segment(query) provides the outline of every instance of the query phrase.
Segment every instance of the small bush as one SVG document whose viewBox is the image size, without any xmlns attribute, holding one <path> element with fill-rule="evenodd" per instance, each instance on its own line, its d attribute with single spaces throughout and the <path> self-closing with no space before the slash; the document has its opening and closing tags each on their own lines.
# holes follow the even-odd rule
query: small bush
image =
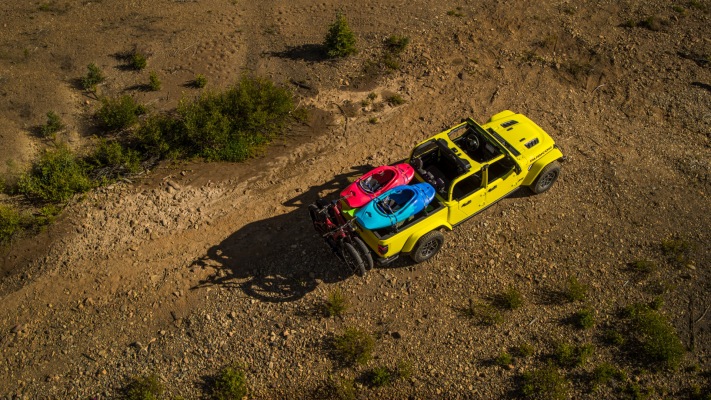
<svg viewBox="0 0 711 400">
<path fill-rule="evenodd" d="M 367 375 L 367 380 L 372 386 L 377 387 L 382 387 L 391 384 L 393 378 L 393 374 L 388 368 L 380 366 L 382 367 L 376 367 L 369 371 Z"/>
<path fill-rule="evenodd" d="M 522 383 L 521 392 L 525 398 L 543 400 L 562 400 L 568 398 L 568 383 L 563 375 L 552 365 L 547 366 L 530 372 L 525 372 L 522 376 Z"/>
<path fill-rule="evenodd" d="M 617 346 L 621 346 L 625 343 L 625 339 L 623 335 L 619 331 L 612 329 L 607 329 L 603 334 L 603 341 L 608 344 Z"/>
<path fill-rule="evenodd" d="M 14 208 L 10 206 L 0 205 L 0 244 L 4 244 L 10 241 L 15 234 L 22 230 L 22 218 L 20 213 Z"/>
<path fill-rule="evenodd" d="M 161 88 L 162 83 L 161 82 L 156 72 L 152 71 L 149 76 L 149 82 L 148 87 L 153 91 L 159 91 Z"/>
<path fill-rule="evenodd" d="M 587 296 L 588 286 L 583 284 L 578 281 L 576 277 L 570 277 L 566 288 L 564 292 L 565 297 L 569 302 L 581 301 L 585 300 Z"/>
<path fill-rule="evenodd" d="M 389 96 L 386 100 L 386 102 L 392 106 L 396 106 L 404 104 L 406 102 L 403 97 L 398 94 L 396 94 Z"/>
<path fill-rule="evenodd" d="M 348 307 L 348 303 L 347 299 L 343 293 L 340 289 L 336 289 L 329 294 L 323 306 L 324 314 L 328 317 L 342 316 L 342 314 L 346 311 Z"/>
<path fill-rule="evenodd" d="M 87 75 L 81 79 L 81 83 L 84 90 L 95 90 L 96 86 L 97 85 L 105 80 L 105 77 L 99 67 L 93 63 L 91 63 L 87 66 L 88 70 Z"/>
<path fill-rule="evenodd" d="M 408 45 L 410 41 L 409 37 L 398 35 L 392 35 L 385 40 L 385 44 L 390 52 L 396 55 L 402 53 Z"/>
<path fill-rule="evenodd" d="M 412 369 L 413 369 L 412 365 L 409 361 L 403 360 L 401 360 L 397 362 L 395 373 L 398 379 L 407 379 L 411 377 L 412 375 Z"/>
<path fill-rule="evenodd" d="M 461 313 L 465 316 L 473 320 L 477 325 L 492 326 L 500 323 L 503 319 L 500 312 L 496 308 L 489 304 L 474 301 L 470 299 L 468 307 L 461 309 Z"/>
<path fill-rule="evenodd" d="M 502 367 L 506 367 L 513 364 L 513 359 L 512 355 L 506 352 L 503 352 L 495 358 L 494 361 L 495 364 Z"/>
<path fill-rule="evenodd" d="M 107 129 L 114 130 L 119 130 L 129 127 L 137 122 L 138 116 L 146 113 L 146 108 L 138 103 L 129 95 L 125 95 L 117 98 L 103 98 L 101 108 L 97 111 L 96 116 Z"/>
<path fill-rule="evenodd" d="M 355 382 L 351 379 L 341 378 L 330 376 L 325 383 L 320 389 L 321 393 L 316 398 L 325 398 L 341 400 L 356 400 L 356 393 Z"/>
<path fill-rule="evenodd" d="M 528 343 L 524 342 L 513 348 L 515 355 L 526 358 L 531 356 L 535 353 L 535 349 L 533 345 L 532 345 Z"/>
<path fill-rule="evenodd" d="M 390 70 L 397 70 L 399 69 L 401 65 L 399 60 L 394 56 L 390 53 L 386 53 L 382 58 L 380 62 L 381 64 Z"/>
<path fill-rule="evenodd" d="M 561 367 L 573 368 L 585 364 L 594 351 L 594 347 L 590 344 L 586 344 L 578 346 L 566 343 L 562 343 L 558 345 L 554 354 L 554 358 Z"/>
<path fill-rule="evenodd" d="M 203 88 L 207 85 L 207 79 L 203 74 L 199 74 L 194 78 L 193 85 L 196 88 Z"/>
<path fill-rule="evenodd" d="M 141 167 L 139 153 L 135 150 L 125 147 L 120 143 L 116 141 L 109 141 L 102 139 L 94 152 L 89 158 L 90 162 L 93 166 L 92 175 L 101 180 L 109 181 L 124 175 L 138 172 Z"/>
<path fill-rule="evenodd" d="M 497 304 L 501 307 L 506 309 L 511 310 L 519 308 L 524 304 L 524 300 L 523 296 L 519 290 L 513 286 L 509 286 L 505 291 L 497 296 L 495 300 Z"/>
<path fill-rule="evenodd" d="M 379 121 L 377 117 L 371 117 L 368 122 L 369 122 L 369 123 L 374 125 L 378 123 Z"/>
<path fill-rule="evenodd" d="M 627 310 L 631 325 L 630 332 L 639 350 L 639 354 L 645 359 L 655 363 L 660 367 L 675 368 L 679 365 L 685 353 L 685 349 L 674 328 L 663 315 L 644 304 L 637 304 L 632 306 Z"/>
<path fill-rule="evenodd" d="M 346 365 L 363 364 L 370 360 L 372 351 L 374 347 L 374 339 L 370 334 L 357 328 L 347 328 L 343 334 L 335 337 L 334 344 L 335 356 Z"/>
<path fill-rule="evenodd" d="M 247 385 L 244 371 L 236 366 L 232 365 L 223 368 L 218 374 L 215 379 L 215 383 L 213 391 L 213 398 L 217 400 L 241 400 L 247 393 Z"/>
<path fill-rule="evenodd" d="M 127 400 L 158 400 L 162 395 L 164 391 L 164 388 L 156 375 L 149 375 L 148 376 L 144 376 L 133 378 L 126 388 L 125 396 Z"/>
<path fill-rule="evenodd" d="M 680 266 L 686 266 L 690 261 L 690 257 L 694 247 L 687 241 L 679 239 L 662 240 L 661 247 L 662 252 L 671 263 Z"/>
<path fill-rule="evenodd" d="M 448 16 L 461 17 L 465 16 L 464 15 L 461 11 L 462 9 L 461 7 L 457 7 L 457 8 L 453 10 L 449 10 L 447 13 Z"/>
<path fill-rule="evenodd" d="M 146 56 L 139 52 L 135 52 L 130 56 L 129 63 L 130 67 L 134 69 L 135 70 L 142 70 L 146 67 L 147 63 L 147 61 Z"/>
<path fill-rule="evenodd" d="M 576 312 L 572 317 L 572 323 L 577 327 L 581 329 L 588 329 L 594 326 L 595 322 L 595 312 L 590 309 L 586 308 Z"/>
<path fill-rule="evenodd" d="M 639 259 L 641 260 L 636 260 L 629 264 L 631 270 L 642 275 L 648 275 L 656 270 L 656 264 L 649 260 L 643 259 Z"/>
<path fill-rule="evenodd" d="M 87 174 L 86 164 L 75 156 L 67 146 L 61 145 L 55 149 L 46 151 L 33 165 L 30 171 L 22 176 L 18 183 L 18 192 L 31 199 L 47 202 L 62 202 L 67 200 L 77 193 L 84 192 L 95 186 Z"/>
<path fill-rule="evenodd" d="M 330 26 L 324 42 L 324 46 L 327 52 L 327 55 L 332 58 L 339 58 L 348 56 L 357 52 L 355 35 L 349 27 L 344 14 L 338 13 L 334 22 Z"/>
<path fill-rule="evenodd" d="M 374 92 L 370 92 L 367 97 L 370 101 L 374 101 L 379 96 Z"/>
<path fill-rule="evenodd" d="M 598 366 L 593 370 L 591 382 L 592 380 L 593 390 L 597 390 L 601 386 L 606 385 L 610 382 L 614 380 L 621 381 L 625 381 L 627 378 L 625 373 L 621 370 L 613 365 L 609 363 L 603 363 Z"/>
<path fill-rule="evenodd" d="M 58 115 L 52 111 L 48 111 L 46 115 L 47 117 L 47 121 L 44 125 L 40 127 L 40 133 L 42 137 L 52 137 L 56 133 L 63 129 L 64 125 Z"/>
</svg>

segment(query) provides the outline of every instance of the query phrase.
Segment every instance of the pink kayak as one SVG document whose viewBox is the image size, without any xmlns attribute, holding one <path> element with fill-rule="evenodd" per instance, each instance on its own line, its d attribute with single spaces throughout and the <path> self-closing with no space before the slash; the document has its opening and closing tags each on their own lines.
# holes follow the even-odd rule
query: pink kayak
<svg viewBox="0 0 711 400">
<path fill-rule="evenodd" d="M 379 195 L 397 186 L 408 184 L 412 179 L 414 175 L 414 170 L 408 163 L 403 163 L 392 166 L 380 166 L 370 171 L 357 179 L 340 193 L 341 196 L 349 207 L 354 208 L 358 208 L 363 206 Z"/>
</svg>

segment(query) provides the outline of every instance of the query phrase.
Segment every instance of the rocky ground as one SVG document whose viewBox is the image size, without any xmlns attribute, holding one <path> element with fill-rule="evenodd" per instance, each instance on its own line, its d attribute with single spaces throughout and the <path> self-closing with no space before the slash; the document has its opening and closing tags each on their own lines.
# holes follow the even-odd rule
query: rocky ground
<svg viewBox="0 0 711 400">
<path fill-rule="evenodd" d="M 555 1 L 461 2 L 448 5 L 431 1 L 307 2 L 162 1 L 152 2 L 51 2 L 48 10 L 16 0 L 0 6 L 5 35 L 0 51 L 3 158 L 25 163 L 44 143 L 29 134 L 51 108 L 71 123 L 63 138 L 80 150 L 92 132 L 88 116 L 98 103 L 71 85 L 89 62 L 97 62 L 110 76 L 101 94 L 129 93 L 158 109 L 168 109 L 196 91 L 183 85 L 197 73 L 204 73 L 215 90 L 247 71 L 290 85 L 311 117 L 273 145 L 264 156 L 244 164 L 165 163 L 147 173 L 74 199 L 56 224 L 36 237 L 17 241 L 4 250 L 0 321 L 0 396 L 7 398 L 113 398 L 133 375 L 157 374 L 171 395 L 197 399 L 209 392 L 210 378 L 225 364 L 236 362 L 246 368 L 251 398 L 316 398 L 329 376 L 355 380 L 360 398 L 501 398 L 515 395 L 521 373 L 541 367 L 559 342 L 592 343 L 596 350 L 587 364 L 567 370 L 571 398 L 626 397 L 612 386 L 591 394 L 588 374 L 601 362 L 613 362 L 653 398 L 679 398 L 707 384 L 711 343 L 708 312 L 711 209 L 709 198 L 711 93 L 709 2 Z M 470 115 L 480 122 L 504 108 L 524 113 L 552 134 L 569 158 L 554 189 L 537 197 L 521 191 L 446 235 L 445 246 L 435 258 L 418 266 L 402 260 L 360 278 L 348 275 L 311 228 L 305 206 L 317 198 L 332 194 L 370 167 L 404 159 L 414 144 Z M 671 320 L 688 352 L 678 370 L 657 372 L 604 344 L 600 338 L 623 306 L 663 298 L 661 312 Z M 374 359 L 364 366 L 342 368 L 332 356 L 331 339 L 353 325 L 376 336 Z M 526 303 L 494 326 L 479 326 L 461 313 L 471 299 L 486 302 L 512 285 L 522 293 Z M 318 47 L 337 10 L 344 12 L 358 37 L 359 54 L 341 61 L 324 61 Z M 148 52 L 150 68 L 165 76 L 163 90 L 155 94 L 131 88 L 148 78 L 122 70 L 114 55 L 133 46 Z M 411 39 L 397 72 L 367 72 L 367 65 L 381 56 L 383 39 L 396 33 Z M 375 366 L 393 367 L 403 360 L 412 366 L 411 376 L 384 388 L 369 388 L 359 377 Z M 338 288 L 351 304 L 342 318 L 324 318 L 319 305 Z M 591 288 L 584 303 L 564 302 L 557 296 L 571 276 Z M 525 342 L 534 345 L 535 354 L 503 367 L 491 361 L 505 350 Z M 595 310 L 597 327 L 581 331 L 566 322 L 583 305 Z M 690 245 L 683 264 L 669 261 L 660 248 L 670 238 Z M 631 271 L 628 263 L 646 258 L 658 267 L 646 276 Z M 385 105 L 384 98 L 396 93 L 407 101 L 400 106 Z M 374 104 L 361 103 L 375 92 Z"/>
</svg>

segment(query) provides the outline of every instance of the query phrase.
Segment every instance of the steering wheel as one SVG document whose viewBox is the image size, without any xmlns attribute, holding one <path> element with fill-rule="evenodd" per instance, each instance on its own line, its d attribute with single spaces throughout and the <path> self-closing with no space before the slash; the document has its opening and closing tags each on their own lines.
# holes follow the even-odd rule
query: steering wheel
<svg viewBox="0 0 711 400">
<path fill-rule="evenodd" d="M 477 150 L 480 145 L 480 143 L 478 137 L 474 134 L 470 134 L 465 137 L 465 142 L 468 150 L 473 151 Z"/>
</svg>

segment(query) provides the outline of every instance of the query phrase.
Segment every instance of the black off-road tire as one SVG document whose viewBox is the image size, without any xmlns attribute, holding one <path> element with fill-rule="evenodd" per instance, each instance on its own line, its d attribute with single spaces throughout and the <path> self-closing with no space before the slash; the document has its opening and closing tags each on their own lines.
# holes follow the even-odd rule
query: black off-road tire
<svg viewBox="0 0 711 400">
<path fill-rule="evenodd" d="M 356 249 L 359 250 L 362 258 L 365 263 L 366 270 L 370 270 L 373 268 L 374 264 L 373 258 L 370 250 L 366 244 L 358 237 L 354 237 L 353 240 L 356 245 Z"/>
<path fill-rule="evenodd" d="M 557 179 L 560 173 L 561 166 L 558 161 L 553 161 L 547 165 L 543 168 L 534 182 L 535 183 L 528 188 L 535 194 L 540 194 L 550 189 L 553 185 Z"/>
<path fill-rule="evenodd" d="M 361 277 L 365 275 L 366 271 L 365 267 L 365 263 L 359 253 L 354 246 L 346 242 L 341 242 L 341 249 L 343 261 L 349 266 L 354 273 Z"/>
<path fill-rule="evenodd" d="M 431 231 L 420 238 L 410 254 L 410 256 L 414 262 L 419 263 L 423 262 L 433 257 L 441 248 L 444 242 L 444 235 L 438 231 Z"/>
</svg>

